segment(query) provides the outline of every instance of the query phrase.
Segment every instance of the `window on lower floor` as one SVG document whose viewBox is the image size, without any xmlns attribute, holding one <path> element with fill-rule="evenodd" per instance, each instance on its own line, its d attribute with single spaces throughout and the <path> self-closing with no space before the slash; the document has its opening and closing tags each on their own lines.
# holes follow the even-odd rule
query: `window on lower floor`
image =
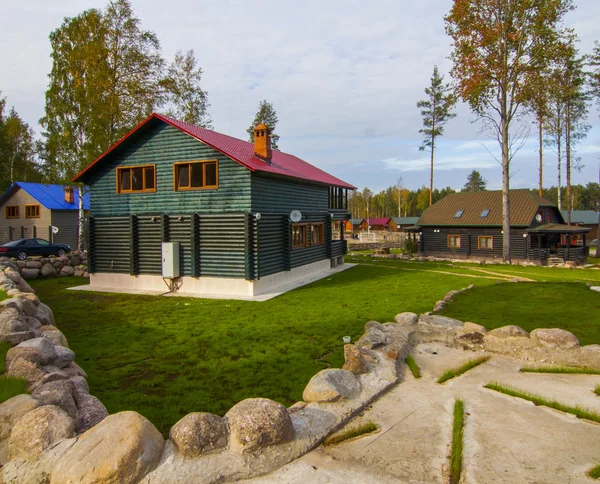
<svg viewBox="0 0 600 484">
<path fill-rule="evenodd" d="M 199 161 L 201 162 L 178 163 L 174 164 L 174 179 L 176 191 L 204 189 L 214 189 L 218 188 L 218 168 L 217 161 Z"/>
<path fill-rule="evenodd" d="M 292 224 L 292 248 L 294 249 L 302 247 L 307 247 L 307 224 Z"/>
<path fill-rule="evenodd" d="M 5 218 L 10 219 L 19 218 L 19 206 L 6 206 L 5 209 Z"/>
<path fill-rule="evenodd" d="M 320 245 L 324 244 L 324 223 L 318 223 L 316 224 L 311 224 L 311 246 Z"/>
<path fill-rule="evenodd" d="M 155 165 L 146 165 L 148 166 L 126 167 L 117 168 L 117 193 L 148 192 L 156 192 L 156 174 Z"/>
<path fill-rule="evenodd" d="M 39 218 L 40 216 L 40 205 L 27 205 L 25 206 L 26 210 L 26 218 Z"/>
<path fill-rule="evenodd" d="M 458 248 L 460 248 L 460 235 L 448 235 L 447 237 L 447 241 L 448 247 L 453 249 Z"/>
<path fill-rule="evenodd" d="M 493 237 L 491 236 L 479 236 L 478 239 L 478 248 L 481 249 L 493 249 Z"/>
</svg>

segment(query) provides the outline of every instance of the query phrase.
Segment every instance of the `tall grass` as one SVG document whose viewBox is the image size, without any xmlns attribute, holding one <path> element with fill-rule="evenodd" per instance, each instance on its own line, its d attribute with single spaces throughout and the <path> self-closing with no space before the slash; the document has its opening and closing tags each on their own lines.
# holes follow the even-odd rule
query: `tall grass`
<svg viewBox="0 0 600 484">
<path fill-rule="evenodd" d="M 495 382 L 490 382 L 485 385 L 485 388 L 491 389 L 507 395 L 528 400 L 539 406 L 544 406 L 575 415 L 578 418 L 585 419 L 600 423 L 600 414 L 590 410 L 583 409 L 582 407 L 578 406 L 573 407 L 554 400 L 550 400 L 542 396 L 533 394 L 529 392 L 516 389 L 512 387 Z"/>
<path fill-rule="evenodd" d="M 460 480 L 462 470 L 463 452 L 464 416 L 465 418 L 464 406 L 464 402 L 458 398 L 455 402 L 453 414 L 453 428 L 452 445 L 450 463 L 450 484 L 457 484 Z"/>
<path fill-rule="evenodd" d="M 588 474 L 591 478 L 598 479 L 600 478 L 600 465 L 597 465 L 589 471 L 588 470 Z"/>
<path fill-rule="evenodd" d="M 417 364 L 412 355 L 408 355 L 405 360 L 414 377 L 414 378 L 418 379 L 421 378 L 421 374 L 420 369 Z"/>
<path fill-rule="evenodd" d="M 376 424 L 370 421 L 355 428 L 349 430 L 341 434 L 333 436 L 328 438 L 324 441 L 324 445 L 333 445 L 355 437 L 376 431 L 378 428 Z"/>
<path fill-rule="evenodd" d="M 599 396 L 600 396 L 600 385 L 597 385 L 594 390 L 595 393 Z"/>
<path fill-rule="evenodd" d="M 591 368 L 580 367 L 562 366 L 538 366 L 534 367 L 524 367 L 520 369 L 520 372 L 541 373 L 564 374 L 587 374 L 600 375 L 600 370 Z"/>
<path fill-rule="evenodd" d="M 471 369 L 487 361 L 492 357 L 489 356 L 483 356 L 468 361 L 459 367 L 454 369 L 446 370 L 438 380 L 438 383 L 443 383 L 462 374 Z"/>
<path fill-rule="evenodd" d="M 0 375 L 3 375 L 6 371 L 6 355 L 8 351 L 12 346 L 8 343 L 4 342 L 0 342 Z"/>
</svg>

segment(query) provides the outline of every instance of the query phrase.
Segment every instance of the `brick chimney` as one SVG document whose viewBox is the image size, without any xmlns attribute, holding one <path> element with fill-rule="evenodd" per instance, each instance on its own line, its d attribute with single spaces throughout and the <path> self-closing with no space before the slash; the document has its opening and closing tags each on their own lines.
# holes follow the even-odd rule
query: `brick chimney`
<svg viewBox="0 0 600 484">
<path fill-rule="evenodd" d="M 267 127 L 263 122 L 254 128 L 254 151 L 256 156 L 262 159 L 267 162 L 271 160 L 272 156 L 271 139 L 270 137 L 271 129 Z"/>
<path fill-rule="evenodd" d="M 65 202 L 71 204 L 75 203 L 74 202 L 74 192 L 73 187 L 69 186 L 67 186 L 64 188 L 65 196 Z"/>
</svg>

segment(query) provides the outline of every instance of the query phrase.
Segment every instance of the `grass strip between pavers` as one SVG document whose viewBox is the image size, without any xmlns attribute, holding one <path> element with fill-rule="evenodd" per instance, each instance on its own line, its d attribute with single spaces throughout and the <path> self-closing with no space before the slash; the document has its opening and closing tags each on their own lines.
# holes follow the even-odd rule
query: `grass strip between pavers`
<svg viewBox="0 0 600 484">
<path fill-rule="evenodd" d="M 460 482 L 461 472 L 462 472 L 463 450 L 464 416 L 465 418 L 464 406 L 464 402 L 458 398 L 455 402 L 453 414 L 453 428 L 452 445 L 450 463 L 450 484 L 456 484 Z"/>
<path fill-rule="evenodd" d="M 598 479 L 600 478 L 600 465 L 597 465 L 589 471 L 588 470 L 588 474 L 591 478 Z"/>
<path fill-rule="evenodd" d="M 522 367 L 519 372 L 538 373 L 568 374 L 585 374 L 600 375 L 600 370 L 591 368 L 580 367 L 560 366 L 540 366 L 536 367 Z"/>
<path fill-rule="evenodd" d="M 572 414 L 581 419 L 586 419 L 595 422 L 600 423 L 600 415 L 596 412 L 584 409 L 582 407 L 578 406 L 573 407 L 554 400 L 550 400 L 542 396 L 533 394 L 529 392 L 521 390 L 496 382 L 489 382 L 483 387 L 511 396 L 527 400 L 539 406 L 544 406 L 558 410 L 563 412 Z"/>
<path fill-rule="evenodd" d="M 464 373 L 469 370 L 487 361 L 492 357 L 488 356 L 484 356 L 482 357 L 476 358 L 468 361 L 459 367 L 454 369 L 446 370 L 438 380 L 437 382 L 441 384 Z"/>
<path fill-rule="evenodd" d="M 596 395 L 600 396 L 600 385 L 597 385 L 594 390 L 594 391 L 596 394 Z"/>
<path fill-rule="evenodd" d="M 342 434 L 334 436 L 328 438 L 324 440 L 324 445 L 334 445 L 357 436 L 374 432 L 378 429 L 377 425 L 370 421 L 355 428 L 354 428 L 347 431 Z"/>
<path fill-rule="evenodd" d="M 405 360 L 414 377 L 414 378 L 418 379 L 421 378 L 421 374 L 420 369 L 417 364 L 412 355 L 408 355 Z"/>
</svg>

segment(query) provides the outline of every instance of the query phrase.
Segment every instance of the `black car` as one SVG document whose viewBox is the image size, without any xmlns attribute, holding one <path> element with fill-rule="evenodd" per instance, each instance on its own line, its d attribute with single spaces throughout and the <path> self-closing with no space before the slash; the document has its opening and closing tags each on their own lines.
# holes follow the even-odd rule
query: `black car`
<svg viewBox="0 0 600 484">
<path fill-rule="evenodd" d="M 34 238 L 23 239 L 12 241 L 0 246 L 0 256 L 11 257 L 15 257 L 20 260 L 24 260 L 29 256 L 47 256 L 54 255 L 61 256 L 71 251 L 71 247 L 65 244 L 53 244 L 44 239 Z"/>
</svg>

